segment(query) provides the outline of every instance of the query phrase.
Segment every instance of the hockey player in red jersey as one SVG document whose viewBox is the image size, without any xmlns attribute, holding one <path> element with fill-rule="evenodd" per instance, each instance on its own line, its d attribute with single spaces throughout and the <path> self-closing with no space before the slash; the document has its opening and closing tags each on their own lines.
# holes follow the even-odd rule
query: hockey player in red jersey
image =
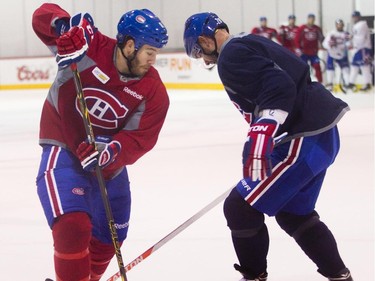
<svg viewBox="0 0 375 281">
<path fill-rule="evenodd" d="M 322 82 L 322 74 L 320 64 L 320 60 L 318 56 L 318 52 L 324 37 L 320 27 L 315 24 L 315 14 L 309 14 L 308 17 L 307 24 L 302 25 L 298 28 L 295 41 L 296 47 L 296 54 L 300 56 L 306 63 L 310 62 L 311 66 L 314 68 L 316 77 L 319 82 Z"/>
<path fill-rule="evenodd" d="M 255 27 L 251 30 L 251 34 L 262 36 L 271 40 L 274 39 L 276 42 L 277 38 L 277 30 L 273 28 L 268 27 L 267 24 L 267 18 L 265 17 L 260 17 L 260 25 L 259 27 Z"/>
<path fill-rule="evenodd" d="M 93 171 L 98 164 L 102 170 L 106 181 L 106 185 L 120 244 L 126 238 L 129 222 L 131 200 L 129 182 L 126 166 L 132 164 L 154 147 L 166 116 L 169 105 L 169 99 L 165 88 L 157 72 L 152 65 L 160 48 L 166 45 L 168 40 L 167 30 L 156 15 L 147 9 L 135 10 L 126 13 L 120 18 L 117 28 L 117 40 L 105 36 L 97 29 L 91 16 L 85 12 L 72 16 L 57 5 L 47 3 L 40 6 L 33 14 L 32 23 L 34 31 L 41 40 L 55 55 L 59 66 L 56 78 L 50 89 L 42 110 L 39 142 L 43 150 L 37 180 L 37 191 L 53 236 L 55 273 L 57 281 L 96 281 L 100 279 L 114 254 L 114 250 L 97 179 Z M 70 63 L 77 63 L 82 82 L 83 90 L 99 152 L 85 140 L 86 136 L 70 67 Z"/>
<path fill-rule="evenodd" d="M 295 52 L 296 47 L 295 46 L 295 39 L 298 28 L 299 27 L 295 24 L 296 20 L 296 16 L 292 14 L 293 15 L 289 15 L 288 20 L 288 25 L 281 25 L 279 31 L 278 36 L 278 40 L 281 44 L 283 46 L 293 52 Z"/>
</svg>

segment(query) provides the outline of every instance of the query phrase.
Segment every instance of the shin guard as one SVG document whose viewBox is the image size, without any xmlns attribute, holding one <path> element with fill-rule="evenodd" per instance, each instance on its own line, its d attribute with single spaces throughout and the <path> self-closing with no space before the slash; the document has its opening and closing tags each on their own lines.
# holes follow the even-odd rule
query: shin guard
<svg viewBox="0 0 375 281">
<path fill-rule="evenodd" d="M 108 244 L 104 243 L 93 237 L 91 238 L 90 244 L 91 268 L 91 277 L 90 281 L 97 281 L 101 278 L 115 253 L 114 247 L 113 244 Z"/>
<path fill-rule="evenodd" d="M 224 203 L 224 213 L 227 220 L 227 224 L 231 231 L 233 244 L 237 256 L 244 276 L 257 276 L 266 272 L 267 266 L 267 257 L 269 246 L 269 237 L 267 228 L 264 222 L 264 214 L 258 211 L 251 206 L 240 196 L 238 192 L 234 189 L 227 198 Z"/>
<path fill-rule="evenodd" d="M 56 277 L 57 281 L 90 281 L 90 267 L 89 244 L 91 237 L 91 224 L 88 214 L 81 212 L 75 212 L 73 213 L 69 213 L 59 217 L 52 227 L 52 231 L 54 243 L 54 258 Z"/>
<path fill-rule="evenodd" d="M 345 267 L 345 266 L 340 256 L 334 236 L 325 224 L 319 220 L 319 215 L 314 210 L 311 214 L 303 216 L 295 215 L 283 212 L 277 214 L 276 219 L 281 228 L 294 238 L 295 240 L 308 257 L 317 265 L 319 272 L 326 276 L 331 276 L 335 274 Z"/>
</svg>

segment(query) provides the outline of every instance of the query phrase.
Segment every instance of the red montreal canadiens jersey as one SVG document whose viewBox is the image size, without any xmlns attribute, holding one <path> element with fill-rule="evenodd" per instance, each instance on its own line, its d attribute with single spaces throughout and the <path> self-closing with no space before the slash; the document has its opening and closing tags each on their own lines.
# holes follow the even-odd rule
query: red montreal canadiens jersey
<svg viewBox="0 0 375 281">
<path fill-rule="evenodd" d="M 316 25 L 309 26 L 307 25 L 303 25 L 298 28 L 296 36 L 296 42 L 295 40 L 296 46 L 297 48 L 301 49 L 302 53 L 308 55 L 317 55 L 319 48 L 319 42 L 323 41 L 324 37 L 320 28 Z"/>
<path fill-rule="evenodd" d="M 296 35 L 298 28 L 298 26 L 281 25 L 280 28 L 278 35 L 278 40 L 281 44 L 281 45 L 294 52 L 296 47 L 295 46 L 295 41 Z"/>
<path fill-rule="evenodd" d="M 267 27 L 256 27 L 252 29 L 251 34 L 253 34 L 265 37 L 265 38 L 272 39 L 273 37 L 277 37 L 277 33 L 276 29 L 271 28 Z"/>
<path fill-rule="evenodd" d="M 97 31 L 84 58 L 78 63 L 83 89 L 95 135 L 103 135 L 110 136 L 121 143 L 122 149 L 115 162 L 106 168 L 106 172 L 115 171 L 124 166 L 133 163 L 148 151 L 154 147 L 166 116 L 169 105 L 169 99 L 165 88 L 155 68 L 151 67 L 145 76 L 140 79 L 128 79 L 119 74 L 114 63 L 114 55 L 116 48 L 116 41 L 104 35 Z M 75 153 L 77 147 L 86 137 L 81 114 L 78 103 L 71 70 L 67 67 L 58 71 L 56 79 L 50 89 L 43 107 L 40 124 L 40 145 L 49 144 L 61 146 Z M 55 4 L 44 4 L 33 14 L 33 28 L 40 39 L 54 52 L 56 51 L 55 41 L 56 36 L 50 22 L 57 18 L 69 18 L 68 14 Z"/>
</svg>

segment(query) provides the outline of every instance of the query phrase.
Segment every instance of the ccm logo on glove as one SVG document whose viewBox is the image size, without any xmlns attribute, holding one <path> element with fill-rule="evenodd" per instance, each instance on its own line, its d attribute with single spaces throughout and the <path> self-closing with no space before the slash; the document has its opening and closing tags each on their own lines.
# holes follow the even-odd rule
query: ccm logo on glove
<svg viewBox="0 0 375 281">
<path fill-rule="evenodd" d="M 270 128 L 270 125 L 254 125 L 250 127 L 249 132 L 267 132 L 269 129 L 274 130 L 275 125 L 271 125 L 272 128 Z"/>
<path fill-rule="evenodd" d="M 279 125 L 278 122 L 272 119 L 264 118 L 260 118 L 257 122 L 250 126 L 248 134 L 248 139 L 244 146 L 243 155 L 243 174 L 245 178 L 251 178 L 251 181 L 262 180 L 268 177 L 271 173 L 272 169 L 271 158 L 271 154 L 273 150 L 274 145 L 274 141 L 273 137 L 277 131 Z"/>
</svg>

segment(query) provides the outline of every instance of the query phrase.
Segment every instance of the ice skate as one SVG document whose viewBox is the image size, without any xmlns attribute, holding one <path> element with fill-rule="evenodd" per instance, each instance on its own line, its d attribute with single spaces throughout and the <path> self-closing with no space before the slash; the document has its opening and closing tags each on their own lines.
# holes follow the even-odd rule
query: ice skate
<svg viewBox="0 0 375 281">
<path fill-rule="evenodd" d="M 250 275 L 244 271 L 244 270 L 240 265 L 236 264 L 234 264 L 234 268 L 238 271 L 243 275 L 243 278 L 238 281 L 266 281 L 268 276 L 267 272 L 265 272 L 257 276 Z"/>
<path fill-rule="evenodd" d="M 267 280 L 267 276 L 262 276 L 265 274 L 262 274 L 262 275 L 255 278 L 256 279 L 252 278 L 248 279 L 244 277 L 238 281 L 265 281 Z"/>
<path fill-rule="evenodd" d="M 331 83 L 327 84 L 326 83 L 325 87 L 328 91 L 332 91 L 333 89 L 333 84 Z"/>
<path fill-rule="evenodd" d="M 333 277 L 329 277 L 328 280 L 331 281 L 353 281 L 350 271 L 346 268 L 341 271 L 335 276 Z"/>
<path fill-rule="evenodd" d="M 365 86 L 359 89 L 359 91 L 368 91 L 372 89 L 372 88 L 371 84 L 366 84 Z"/>
<path fill-rule="evenodd" d="M 250 278 L 250 279 L 244 277 L 238 281 L 266 281 L 267 279 L 267 273 L 264 273 L 259 276 L 254 278 Z M 348 279 L 351 280 L 353 279 Z M 343 280 L 345 280 L 344 278 Z"/>
<path fill-rule="evenodd" d="M 350 83 L 347 85 L 347 89 L 353 91 L 353 92 L 357 92 L 358 90 L 357 86 L 355 84 L 351 83 Z"/>
</svg>

